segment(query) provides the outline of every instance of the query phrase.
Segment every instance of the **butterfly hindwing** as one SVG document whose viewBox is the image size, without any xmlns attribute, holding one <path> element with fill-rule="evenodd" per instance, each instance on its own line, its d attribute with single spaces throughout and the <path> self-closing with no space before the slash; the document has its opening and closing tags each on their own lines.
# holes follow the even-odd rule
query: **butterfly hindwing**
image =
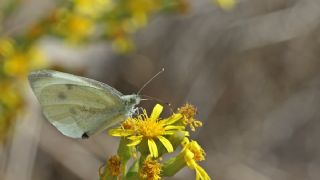
<svg viewBox="0 0 320 180">
<path fill-rule="evenodd" d="M 35 93 L 43 109 L 44 114 L 49 121 L 60 131 L 65 135 L 74 138 L 80 138 L 84 136 L 89 136 L 100 130 L 104 129 L 126 118 L 126 110 L 124 102 L 121 98 L 122 94 L 108 85 L 93 80 L 59 72 L 46 70 L 44 71 L 40 71 L 34 72 L 29 75 L 29 80 L 33 90 Z"/>
</svg>

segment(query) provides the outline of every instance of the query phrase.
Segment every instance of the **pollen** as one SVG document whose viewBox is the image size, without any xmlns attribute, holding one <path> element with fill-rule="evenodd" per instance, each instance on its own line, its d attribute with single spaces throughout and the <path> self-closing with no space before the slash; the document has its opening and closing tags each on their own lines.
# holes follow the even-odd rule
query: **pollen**
<svg viewBox="0 0 320 180">
<path fill-rule="evenodd" d="M 201 161 L 205 159 L 205 153 L 204 151 L 199 144 L 195 141 L 191 141 L 188 145 L 188 149 L 193 153 L 193 159 L 197 161 Z"/>
<path fill-rule="evenodd" d="M 161 179 L 160 175 L 161 169 L 161 165 L 157 160 L 153 160 L 151 156 L 148 156 L 144 162 L 141 169 L 139 174 L 142 179 L 149 180 L 157 180 Z"/>
<path fill-rule="evenodd" d="M 182 114 L 184 118 L 183 117 L 183 122 L 185 125 L 189 125 L 191 130 L 194 131 L 197 127 L 201 127 L 203 125 L 201 121 L 197 120 L 193 117 L 198 114 L 196 107 L 188 103 L 186 103 L 183 107 L 179 108 L 178 109 L 178 113 Z"/>
<path fill-rule="evenodd" d="M 162 124 L 156 121 L 148 120 L 144 120 L 146 121 L 139 121 L 138 125 L 138 129 L 139 133 L 143 135 L 144 137 L 149 138 L 154 138 L 156 137 L 164 134 L 165 130 Z"/>
<path fill-rule="evenodd" d="M 109 170 L 110 174 L 113 176 L 119 176 L 121 172 L 121 164 L 120 157 L 117 155 L 112 156 L 110 159 L 109 159 L 107 163 Z"/>
<path fill-rule="evenodd" d="M 121 125 L 123 129 L 128 130 L 136 130 L 137 127 L 136 126 L 135 120 L 131 118 L 128 118 L 128 119 L 124 121 Z"/>
<path fill-rule="evenodd" d="M 189 118 L 193 118 L 197 113 L 197 111 L 196 107 L 188 103 L 185 104 L 185 105 L 180 108 L 178 108 L 178 112 L 184 116 L 189 119 Z"/>
</svg>

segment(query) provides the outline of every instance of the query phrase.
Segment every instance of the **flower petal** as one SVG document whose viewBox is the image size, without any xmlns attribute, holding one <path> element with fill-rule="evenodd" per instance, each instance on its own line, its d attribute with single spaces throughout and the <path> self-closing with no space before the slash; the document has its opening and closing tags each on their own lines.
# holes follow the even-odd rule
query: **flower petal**
<svg viewBox="0 0 320 180">
<path fill-rule="evenodd" d="M 171 124 L 175 123 L 176 122 L 182 118 L 183 117 L 179 112 L 178 114 L 174 114 L 168 118 L 161 121 L 165 121 L 163 122 L 168 125 Z"/>
<path fill-rule="evenodd" d="M 111 129 L 108 131 L 109 135 L 114 136 L 128 136 L 134 134 L 134 131 L 130 130 L 119 129 L 119 128 L 117 129 Z"/>
<path fill-rule="evenodd" d="M 173 152 L 173 147 L 170 141 L 164 137 L 162 136 L 158 136 L 158 138 L 165 147 L 169 153 L 172 152 Z"/>
<path fill-rule="evenodd" d="M 197 175 L 198 176 L 200 180 L 211 180 L 211 179 L 204 169 L 199 165 L 197 164 L 195 164 L 194 167 L 195 170 Z"/>
<path fill-rule="evenodd" d="M 132 143 L 127 144 L 127 146 L 135 146 L 139 144 L 142 140 L 142 138 L 138 139 L 136 139 L 131 142 Z"/>
<path fill-rule="evenodd" d="M 157 146 L 153 139 L 148 139 L 148 145 L 150 153 L 153 157 L 158 157 L 158 151 Z"/>
<path fill-rule="evenodd" d="M 153 109 L 150 119 L 154 121 L 156 121 L 159 117 L 163 109 L 163 106 L 159 105 L 161 104 L 156 104 L 156 105 Z"/>
<path fill-rule="evenodd" d="M 185 126 L 179 126 L 169 125 L 163 128 L 166 130 L 181 130 L 185 129 Z"/>
<path fill-rule="evenodd" d="M 141 135 L 137 136 L 133 136 L 127 137 L 127 139 L 132 140 L 133 140 L 133 141 L 138 139 L 142 139 L 143 136 Z"/>
</svg>

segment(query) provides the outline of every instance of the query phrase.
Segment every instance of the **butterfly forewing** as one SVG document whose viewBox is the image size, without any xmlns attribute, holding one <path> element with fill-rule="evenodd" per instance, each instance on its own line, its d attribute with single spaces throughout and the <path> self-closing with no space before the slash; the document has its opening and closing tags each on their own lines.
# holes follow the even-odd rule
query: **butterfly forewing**
<svg viewBox="0 0 320 180">
<path fill-rule="evenodd" d="M 55 71 L 39 71 L 29 74 L 29 80 L 31 85 L 43 109 L 44 114 L 49 121 L 60 131 L 67 136 L 75 138 L 80 138 L 84 136 L 89 136 L 100 130 L 107 128 L 125 119 L 127 114 L 124 101 L 121 98 L 122 94 L 108 85 L 93 80 Z"/>
</svg>

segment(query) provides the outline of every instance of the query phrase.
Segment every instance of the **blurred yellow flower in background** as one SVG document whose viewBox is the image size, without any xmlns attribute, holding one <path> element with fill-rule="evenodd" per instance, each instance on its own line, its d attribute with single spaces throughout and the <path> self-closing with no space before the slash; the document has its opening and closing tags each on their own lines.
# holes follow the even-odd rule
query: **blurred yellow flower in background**
<svg viewBox="0 0 320 180">
<path fill-rule="evenodd" d="M 15 119 L 23 104 L 24 99 L 23 96 L 23 82 L 25 82 L 27 74 L 30 70 L 40 68 L 46 66 L 45 56 L 38 47 L 32 46 L 27 47 L 17 46 L 21 44 L 17 44 L 14 39 L 4 37 L 0 39 L 0 80 L 0 141 L 4 141 L 8 133 L 11 129 L 13 124 L 15 123 Z"/>
<path fill-rule="evenodd" d="M 90 18 L 83 15 L 67 12 L 65 11 L 67 10 L 61 10 L 58 14 L 60 20 L 53 28 L 54 32 L 64 37 L 67 42 L 76 43 L 81 42 L 84 40 L 88 39 L 93 33 L 95 29 L 95 23 Z"/>
<path fill-rule="evenodd" d="M 91 18 L 96 18 L 100 17 L 103 13 L 112 8 L 113 3 L 112 0 L 73 0 L 74 2 L 74 6 L 75 12 L 82 15 L 87 16 Z"/>
<path fill-rule="evenodd" d="M 23 100 L 20 89 L 15 84 L 8 80 L 8 81 L 1 80 L 0 87 L 0 142 L 3 142 L 7 136 L 12 127 L 12 125 L 15 121 L 14 120 L 18 111 L 21 109 L 22 104 Z"/>
<path fill-rule="evenodd" d="M 0 57 L 11 56 L 9 55 L 13 54 L 14 50 L 13 40 L 10 38 L 1 38 L 0 41 Z"/>
<path fill-rule="evenodd" d="M 235 0 L 215 0 L 215 3 L 219 4 L 217 5 L 219 6 L 223 9 L 225 10 L 229 10 L 233 9 L 236 3 Z"/>
<path fill-rule="evenodd" d="M 161 1 L 159 0 L 130 0 L 132 1 L 128 1 L 127 7 L 128 5 L 129 12 L 131 12 L 132 16 L 131 20 L 136 27 L 143 27 L 147 24 L 148 20 L 149 17 L 155 12 L 161 9 Z"/>
<path fill-rule="evenodd" d="M 9 76 L 18 78 L 22 79 L 26 77 L 28 73 L 31 69 L 37 69 L 45 66 L 46 62 L 45 59 L 45 55 L 38 48 L 34 47 L 31 48 L 25 52 L 16 52 L 6 57 L 4 57 L 3 70 L 4 73 Z"/>
</svg>

